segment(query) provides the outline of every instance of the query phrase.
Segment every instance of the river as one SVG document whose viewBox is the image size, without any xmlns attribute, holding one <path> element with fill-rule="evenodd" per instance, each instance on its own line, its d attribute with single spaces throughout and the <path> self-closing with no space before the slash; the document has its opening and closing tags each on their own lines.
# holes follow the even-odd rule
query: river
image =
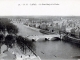
<svg viewBox="0 0 80 60">
<path fill-rule="evenodd" d="M 38 56 L 40 56 L 41 59 L 60 59 L 58 58 L 63 59 L 70 59 L 75 56 L 80 56 L 80 48 L 75 45 L 72 45 L 72 44 L 61 41 L 45 41 L 47 42 L 42 41 L 38 41 L 33 43 L 35 44 L 35 50 L 37 51 L 35 51 Z M 19 35 L 21 35 L 25 37 L 28 35 L 44 35 L 42 34 L 41 34 L 38 30 L 30 28 L 22 24 L 16 23 L 15 24 L 19 29 Z"/>
<path fill-rule="evenodd" d="M 80 56 L 80 48 L 75 45 L 61 41 L 49 41 L 45 42 L 35 42 L 36 50 L 36 54 L 42 58 L 43 59 L 57 59 L 55 58 L 60 59 L 58 58 L 63 59 L 72 59 L 72 57 L 76 56 Z"/>
</svg>

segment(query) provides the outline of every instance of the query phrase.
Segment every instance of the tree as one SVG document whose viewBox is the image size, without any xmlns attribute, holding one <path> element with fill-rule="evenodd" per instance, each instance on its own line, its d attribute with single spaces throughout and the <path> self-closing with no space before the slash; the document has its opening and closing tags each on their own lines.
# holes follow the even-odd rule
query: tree
<svg viewBox="0 0 80 60">
<path fill-rule="evenodd" d="M 32 51 L 35 50 L 35 46 L 34 46 L 33 42 L 28 39 L 21 36 L 19 36 L 16 38 L 18 46 L 21 47 L 21 50 L 26 53 L 26 49 L 28 49 Z"/>
<path fill-rule="evenodd" d="M 15 34 L 15 36 L 18 32 L 18 28 L 14 25 L 11 23 L 10 23 L 6 25 L 7 32 L 10 34 Z"/>
<path fill-rule="evenodd" d="M 5 26 L 1 21 L 0 23 L 0 31 L 4 31 L 5 30 Z"/>
<path fill-rule="evenodd" d="M 1 52 L 1 47 L 3 43 L 4 35 L 2 34 L 0 34 L 0 54 Z"/>
<path fill-rule="evenodd" d="M 8 48 L 12 48 L 15 42 L 14 36 L 12 35 L 7 35 L 5 38 L 5 46 L 6 44 Z"/>
<path fill-rule="evenodd" d="M 0 21 L 0 31 L 3 31 L 4 32 L 6 28 L 8 30 L 6 31 L 10 34 L 15 34 L 15 36 L 18 32 L 18 29 L 14 24 L 10 23 L 9 19 L 5 18 L 1 18 Z"/>
<path fill-rule="evenodd" d="M 7 45 L 8 48 L 6 49 L 11 48 L 12 48 L 15 42 L 15 36 L 18 32 L 18 29 L 14 24 L 10 23 L 9 19 L 5 18 L 0 18 L 0 32 L 4 34 L 2 35 L 0 35 L 0 43 L 3 44 L 3 43 Z M 5 32 L 8 32 L 9 34 L 10 35 L 5 36 Z M 13 37 L 13 35 L 14 35 L 14 36 Z M 1 45 L 0 44 L 0 46 L 1 46 Z"/>
<path fill-rule="evenodd" d="M 25 46 L 23 42 L 24 38 L 21 36 L 17 36 L 16 40 L 17 42 L 17 44 L 24 53 L 24 46 Z"/>
<path fill-rule="evenodd" d="M 3 42 L 4 36 L 3 34 L 0 34 L 0 44 L 4 43 Z"/>
<path fill-rule="evenodd" d="M 71 36 L 75 37 L 75 29 L 71 29 Z"/>
<path fill-rule="evenodd" d="M 10 23 L 9 19 L 5 18 L 0 18 L 0 30 L 4 31 L 6 27 L 6 25 Z"/>
</svg>

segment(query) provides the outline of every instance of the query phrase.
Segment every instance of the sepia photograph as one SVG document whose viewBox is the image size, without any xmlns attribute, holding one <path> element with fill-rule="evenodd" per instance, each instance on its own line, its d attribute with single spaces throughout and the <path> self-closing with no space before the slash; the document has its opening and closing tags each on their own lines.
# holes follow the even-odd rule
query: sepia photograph
<svg viewBox="0 0 80 60">
<path fill-rule="evenodd" d="M 21 0 L 13 1 L 8 0 L 4 1 L 1 0 L 0 5 L 0 60 L 79 60 L 80 58 L 80 11 L 79 6 L 80 1 L 78 0 L 69 0 L 71 1 L 64 0 L 66 1 L 60 0 L 62 1 L 56 0 L 58 1 L 52 0 L 43 1 L 37 0 L 33 1 Z"/>
</svg>

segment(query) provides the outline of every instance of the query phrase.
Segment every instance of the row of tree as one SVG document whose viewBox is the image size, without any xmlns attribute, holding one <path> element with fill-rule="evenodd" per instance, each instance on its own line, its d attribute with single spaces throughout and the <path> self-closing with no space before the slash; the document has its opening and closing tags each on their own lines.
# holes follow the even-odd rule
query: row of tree
<svg viewBox="0 0 80 60">
<path fill-rule="evenodd" d="M 9 19 L 5 18 L 7 19 L 2 18 L 1 20 L 0 18 L 0 31 L 2 31 L 5 35 L 5 29 L 9 34 L 13 33 L 11 34 L 17 34 L 18 33 L 18 29 L 14 24 L 10 23 Z"/>
<path fill-rule="evenodd" d="M 26 53 L 26 50 L 31 50 L 33 53 L 35 50 L 35 46 L 33 42 L 28 39 L 21 36 L 17 36 L 16 41 L 21 50 L 25 53 Z"/>
<path fill-rule="evenodd" d="M 10 23 L 10 22 L 7 18 L 3 19 L 5 18 L 1 18 L 0 21 L 0 47 L 1 49 L 1 45 L 5 44 L 7 47 L 7 51 L 9 47 L 10 48 L 13 48 L 16 43 L 19 47 L 20 47 L 22 51 L 26 53 L 27 48 L 28 50 L 32 50 L 33 51 L 34 50 L 34 46 L 33 42 L 28 39 L 21 36 L 19 36 L 17 35 L 18 31 L 18 28 L 12 23 Z M 5 36 L 5 32 L 9 33 Z"/>
</svg>

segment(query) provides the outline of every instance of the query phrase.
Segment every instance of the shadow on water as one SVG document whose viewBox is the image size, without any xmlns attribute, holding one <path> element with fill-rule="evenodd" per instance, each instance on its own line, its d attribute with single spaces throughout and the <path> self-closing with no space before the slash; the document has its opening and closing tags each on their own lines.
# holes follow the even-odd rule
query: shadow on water
<svg viewBox="0 0 80 60">
<path fill-rule="evenodd" d="M 80 48 L 80 44 L 75 43 L 71 42 L 64 41 L 62 42 L 67 43 L 78 48 Z"/>
</svg>

